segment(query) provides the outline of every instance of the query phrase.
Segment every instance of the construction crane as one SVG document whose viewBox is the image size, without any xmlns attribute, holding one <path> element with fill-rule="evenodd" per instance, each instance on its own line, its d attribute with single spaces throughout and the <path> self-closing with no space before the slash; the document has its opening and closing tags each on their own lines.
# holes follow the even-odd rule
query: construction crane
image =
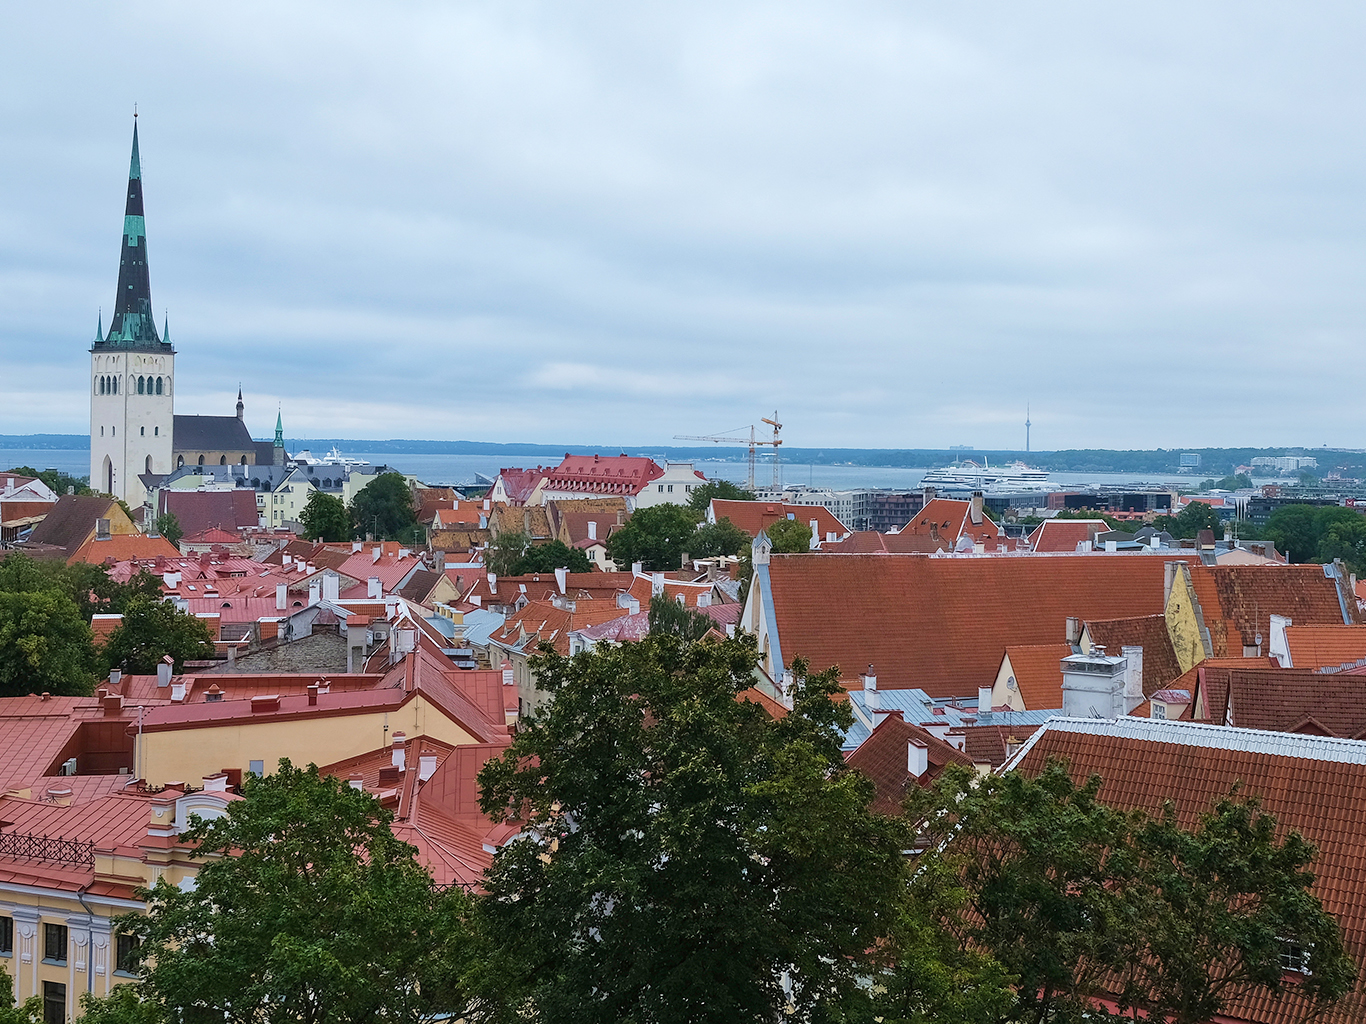
<svg viewBox="0 0 1366 1024">
<path fill-rule="evenodd" d="M 748 447 L 748 480 L 747 489 L 752 492 L 755 488 L 756 455 L 758 446 L 769 446 L 773 447 L 773 488 L 780 486 L 780 470 L 779 447 L 782 443 L 780 436 L 782 425 L 777 419 L 776 410 L 773 419 L 761 418 L 762 422 L 773 427 L 773 440 L 759 439 L 755 425 L 748 425 L 749 438 L 729 436 L 747 428 L 741 427 L 716 435 L 699 436 L 693 435 L 675 435 L 674 439 L 700 441 Z"/>
</svg>

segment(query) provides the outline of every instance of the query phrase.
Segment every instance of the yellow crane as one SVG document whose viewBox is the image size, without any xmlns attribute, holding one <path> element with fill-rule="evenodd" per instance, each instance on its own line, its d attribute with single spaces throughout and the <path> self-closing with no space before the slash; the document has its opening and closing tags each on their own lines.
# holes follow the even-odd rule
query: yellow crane
<svg viewBox="0 0 1366 1024">
<path fill-rule="evenodd" d="M 782 425 L 777 419 L 776 410 L 773 419 L 763 417 L 760 421 L 773 427 L 773 440 L 759 439 L 755 425 L 740 427 L 720 434 L 703 436 L 691 435 L 675 435 L 673 439 L 700 441 L 748 447 L 748 480 L 747 489 L 752 492 L 755 488 L 756 453 L 759 446 L 771 446 L 773 450 L 773 485 L 776 489 L 780 484 L 780 467 L 779 448 L 782 443 L 780 435 Z M 733 436 L 736 432 L 749 429 L 749 438 Z"/>
</svg>

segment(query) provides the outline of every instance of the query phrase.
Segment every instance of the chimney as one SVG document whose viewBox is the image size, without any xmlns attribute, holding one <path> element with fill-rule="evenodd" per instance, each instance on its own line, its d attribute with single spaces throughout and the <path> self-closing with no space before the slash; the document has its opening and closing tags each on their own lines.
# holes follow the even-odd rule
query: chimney
<svg viewBox="0 0 1366 1024">
<path fill-rule="evenodd" d="M 1126 662 L 1124 694 L 1126 715 L 1144 701 L 1143 676 L 1143 648 L 1139 646 L 1123 646 L 1120 651 Z"/>
<path fill-rule="evenodd" d="M 638 561 L 632 563 L 631 568 L 633 575 L 641 575 L 643 572 L 643 562 Z"/>
<path fill-rule="evenodd" d="M 176 574 L 170 571 L 167 571 L 162 573 L 163 584 L 168 589 L 174 589 L 176 585 L 174 581 Z"/>
<path fill-rule="evenodd" d="M 307 692 L 308 704 L 311 706 L 317 706 L 318 698 L 319 687 L 317 683 L 312 683 L 306 688 Z"/>
<path fill-rule="evenodd" d="M 367 598 L 374 600 L 381 599 L 383 596 L 382 585 L 379 577 L 373 576 L 367 580 Z"/>
<path fill-rule="evenodd" d="M 353 774 L 348 779 L 348 783 L 351 788 L 355 790 L 363 790 L 364 786 L 363 776 L 359 774 Z"/>
<path fill-rule="evenodd" d="M 282 565 L 286 567 L 290 566 L 293 562 L 293 556 L 287 552 L 282 555 Z"/>
<path fill-rule="evenodd" d="M 662 572 L 653 572 L 651 579 L 651 597 L 663 596 L 665 592 L 664 575 Z"/>
<path fill-rule="evenodd" d="M 220 702 L 223 698 L 223 692 L 215 683 L 205 692 L 204 697 L 205 702 Z"/>
<path fill-rule="evenodd" d="M 971 500 L 970 511 L 970 520 L 973 525 L 980 526 L 983 522 L 983 518 L 984 495 L 981 489 L 973 492 Z"/>
<path fill-rule="evenodd" d="M 993 691 L 992 687 L 979 687 L 978 704 L 978 724 L 985 724 L 991 722 L 993 713 L 992 706 L 992 697 Z"/>
<path fill-rule="evenodd" d="M 446 552 L 442 550 L 435 550 L 433 554 L 434 570 L 438 573 L 444 573 Z"/>
<path fill-rule="evenodd" d="M 234 670 L 235 666 L 237 647 L 237 643 L 230 643 L 227 647 L 226 651 L 227 657 L 227 665 L 229 670 Z"/>
<path fill-rule="evenodd" d="M 876 711 L 880 706 L 880 700 L 877 688 L 877 678 L 874 672 L 873 666 L 869 664 L 866 672 L 861 677 L 865 707 L 870 711 Z"/>
<path fill-rule="evenodd" d="M 382 546 L 377 546 L 372 549 L 372 564 L 376 563 L 380 560 L 382 553 Z"/>
<path fill-rule="evenodd" d="M 186 684 L 181 680 L 177 680 L 171 684 L 171 700 L 174 702 L 183 702 L 185 698 Z"/>
<path fill-rule="evenodd" d="M 497 593 L 497 575 L 490 571 L 487 575 L 487 579 L 490 591 L 490 593 L 496 595 Z"/>
<path fill-rule="evenodd" d="M 561 567 L 554 568 L 554 573 L 557 587 L 561 595 L 565 595 L 567 592 L 566 588 L 567 584 L 567 568 Z"/>
<path fill-rule="evenodd" d="M 405 732 L 394 732 L 392 738 L 392 766 L 401 771 L 405 770 L 406 766 L 406 754 L 405 750 L 406 736 Z"/>
<path fill-rule="evenodd" d="M 908 744 L 908 772 L 917 779 L 923 778 L 928 769 L 928 747 L 924 741 L 917 739 L 909 739 Z"/>
<path fill-rule="evenodd" d="M 1080 618 L 1070 616 L 1065 619 L 1065 642 L 1074 646 L 1079 645 L 1082 631 Z"/>
<path fill-rule="evenodd" d="M 103 714 L 110 716 L 117 716 L 121 714 L 123 703 L 123 699 L 121 695 L 115 694 L 104 696 L 102 703 Z"/>
<path fill-rule="evenodd" d="M 488 522 L 489 522 L 487 514 L 481 513 L 479 517 L 479 529 L 483 530 L 488 528 Z"/>
<path fill-rule="evenodd" d="M 932 486 L 924 486 L 922 490 L 922 509 L 935 499 L 937 495 L 936 489 Z"/>
<path fill-rule="evenodd" d="M 819 521 L 812 518 L 809 522 L 810 533 L 809 550 L 818 550 L 820 547 L 820 540 Z"/>
<path fill-rule="evenodd" d="M 363 541 L 352 541 L 351 554 L 359 554 L 363 549 Z"/>
<path fill-rule="evenodd" d="M 1107 655 L 1103 646 L 1094 644 L 1090 654 L 1075 654 L 1061 660 L 1063 708 L 1061 713 L 1066 717 L 1115 720 L 1125 712 L 1125 693 L 1127 668 L 1125 659 Z"/>
<path fill-rule="evenodd" d="M 324 573 L 322 577 L 322 596 L 324 600 L 334 602 L 339 599 L 339 578 L 337 574 L 329 570 Z"/>
<path fill-rule="evenodd" d="M 597 522 L 594 520 L 589 520 L 587 524 L 588 535 L 588 539 L 592 540 L 596 540 L 598 535 L 597 526 Z"/>
<path fill-rule="evenodd" d="M 120 683 L 122 674 L 120 669 L 115 668 L 110 670 L 109 677 L 109 685 L 116 688 Z"/>
<path fill-rule="evenodd" d="M 308 606 L 313 606 L 319 603 L 321 588 L 319 581 L 315 579 L 309 582 L 308 599 Z"/>
<path fill-rule="evenodd" d="M 507 686 L 514 685 L 514 674 L 512 666 L 509 661 L 505 660 L 501 663 L 502 685 Z"/>
<path fill-rule="evenodd" d="M 157 665 L 157 686 L 160 688 L 169 686 L 171 681 L 173 666 L 173 660 L 168 656 L 164 656 Z"/>
<path fill-rule="evenodd" d="M 431 778 L 435 773 L 438 761 L 438 756 L 434 754 L 427 754 L 425 753 L 419 756 L 419 780 L 424 782 Z"/>
<path fill-rule="evenodd" d="M 288 609 L 288 585 L 283 583 L 276 586 L 276 609 L 281 611 Z"/>
</svg>

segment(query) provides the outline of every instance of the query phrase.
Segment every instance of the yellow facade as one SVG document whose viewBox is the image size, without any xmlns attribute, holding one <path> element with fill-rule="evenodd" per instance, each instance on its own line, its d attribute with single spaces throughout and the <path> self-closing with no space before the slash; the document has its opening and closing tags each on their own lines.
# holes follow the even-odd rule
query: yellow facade
<svg viewBox="0 0 1366 1024">
<path fill-rule="evenodd" d="M 275 769 L 280 758 L 287 757 L 297 765 L 333 763 L 391 744 L 394 732 L 404 732 L 408 737 L 429 736 L 455 746 L 480 742 L 427 701 L 420 692 L 404 706 L 390 711 L 361 712 L 327 717 L 311 715 L 283 720 L 264 712 L 258 721 L 245 716 L 208 727 L 145 731 L 138 739 L 136 772 L 152 786 L 205 776 L 233 767 L 248 772 L 256 761 L 267 775 Z"/>
<path fill-rule="evenodd" d="M 1167 628 L 1180 669 L 1184 673 L 1210 655 L 1206 645 L 1204 624 L 1190 579 L 1189 567 L 1184 563 L 1176 563 L 1175 573 L 1165 605 L 1165 616 Z"/>
</svg>

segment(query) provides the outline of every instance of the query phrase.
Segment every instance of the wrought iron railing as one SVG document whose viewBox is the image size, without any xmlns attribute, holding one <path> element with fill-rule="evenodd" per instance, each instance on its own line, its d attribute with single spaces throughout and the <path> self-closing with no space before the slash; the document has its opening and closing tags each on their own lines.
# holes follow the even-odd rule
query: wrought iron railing
<svg viewBox="0 0 1366 1024">
<path fill-rule="evenodd" d="M 82 865 L 94 865 L 94 843 L 15 832 L 0 832 L 0 857 L 54 861 Z"/>
</svg>

